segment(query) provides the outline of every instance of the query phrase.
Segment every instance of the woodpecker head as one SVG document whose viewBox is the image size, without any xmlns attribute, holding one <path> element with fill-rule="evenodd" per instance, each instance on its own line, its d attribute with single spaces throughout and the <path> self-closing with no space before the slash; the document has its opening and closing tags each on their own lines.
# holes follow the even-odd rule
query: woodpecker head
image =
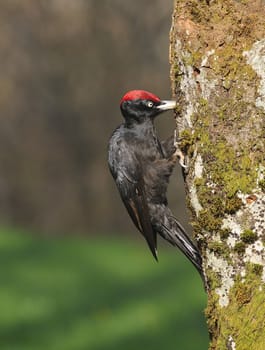
<svg viewBox="0 0 265 350">
<path fill-rule="evenodd" d="M 121 111 L 127 123 L 141 123 L 148 119 L 153 119 L 162 112 L 172 109 L 176 108 L 176 101 L 160 100 L 160 98 L 153 94 L 149 92 L 142 90 L 133 90 L 126 93 L 121 100 L 120 105 Z"/>
</svg>

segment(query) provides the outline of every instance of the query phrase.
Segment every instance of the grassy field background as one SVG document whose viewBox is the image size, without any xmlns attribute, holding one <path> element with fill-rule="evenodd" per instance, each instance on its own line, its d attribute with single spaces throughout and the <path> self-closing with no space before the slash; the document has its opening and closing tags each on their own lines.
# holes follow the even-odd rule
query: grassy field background
<svg viewBox="0 0 265 350">
<path fill-rule="evenodd" d="M 22 232 L 1 228 L 0 233 L 0 350 L 122 350 L 160 349 L 203 350 L 207 349 L 208 337 L 203 314 L 206 299 L 199 276 L 190 263 L 173 249 L 159 248 L 159 261 L 158 265 L 151 257 L 144 242 L 134 242 L 124 239 L 111 237 L 98 239 L 84 238 L 48 238 L 26 234 Z"/>
</svg>

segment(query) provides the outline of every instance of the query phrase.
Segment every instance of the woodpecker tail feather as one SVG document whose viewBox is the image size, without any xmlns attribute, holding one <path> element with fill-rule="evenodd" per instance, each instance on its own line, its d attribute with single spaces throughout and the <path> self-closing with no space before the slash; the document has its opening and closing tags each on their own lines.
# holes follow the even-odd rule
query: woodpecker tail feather
<svg viewBox="0 0 265 350">
<path fill-rule="evenodd" d="M 175 246 L 176 246 L 180 249 L 196 268 L 204 280 L 204 277 L 202 267 L 202 261 L 201 256 L 198 249 L 189 237 L 182 226 L 172 215 L 166 217 L 166 219 L 161 225 L 159 232 L 160 235 L 170 243 Z"/>
</svg>

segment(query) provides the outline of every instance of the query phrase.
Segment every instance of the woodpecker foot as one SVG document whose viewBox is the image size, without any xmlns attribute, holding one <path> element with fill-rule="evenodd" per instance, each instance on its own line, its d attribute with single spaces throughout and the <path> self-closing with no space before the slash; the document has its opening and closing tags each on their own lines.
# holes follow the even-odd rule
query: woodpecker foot
<svg viewBox="0 0 265 350">
<path fill-rule="evenodd" d="M 185 163 L 185 156 L 181 150 L 179 146 L 179 142 L 177 140 L 177 133 L 175 129 L 174 134 L 174 145 L 176 149 L 174 153 L 174 156 L 177 156 L 179 159 L 179 164 L 180 164 L 182 168 L 187 169 L 188 166 Z"/>
</svg>

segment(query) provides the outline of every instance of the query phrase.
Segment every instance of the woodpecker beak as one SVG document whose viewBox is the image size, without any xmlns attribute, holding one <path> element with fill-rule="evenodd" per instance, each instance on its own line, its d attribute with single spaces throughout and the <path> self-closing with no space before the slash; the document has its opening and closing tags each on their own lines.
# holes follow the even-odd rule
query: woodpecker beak
<svg viewBox="0 0 265 350">
<path fill-rule="evenodd" d="M 162 103 L 161 104 L 157 106 L 157 110 L 158 109 L 162 111 L 170 110 L 171 109 L 175 109 L 177 104 L 176 101 L 170 100 L 164 100 L 160 102 Z"/>
</svg>

